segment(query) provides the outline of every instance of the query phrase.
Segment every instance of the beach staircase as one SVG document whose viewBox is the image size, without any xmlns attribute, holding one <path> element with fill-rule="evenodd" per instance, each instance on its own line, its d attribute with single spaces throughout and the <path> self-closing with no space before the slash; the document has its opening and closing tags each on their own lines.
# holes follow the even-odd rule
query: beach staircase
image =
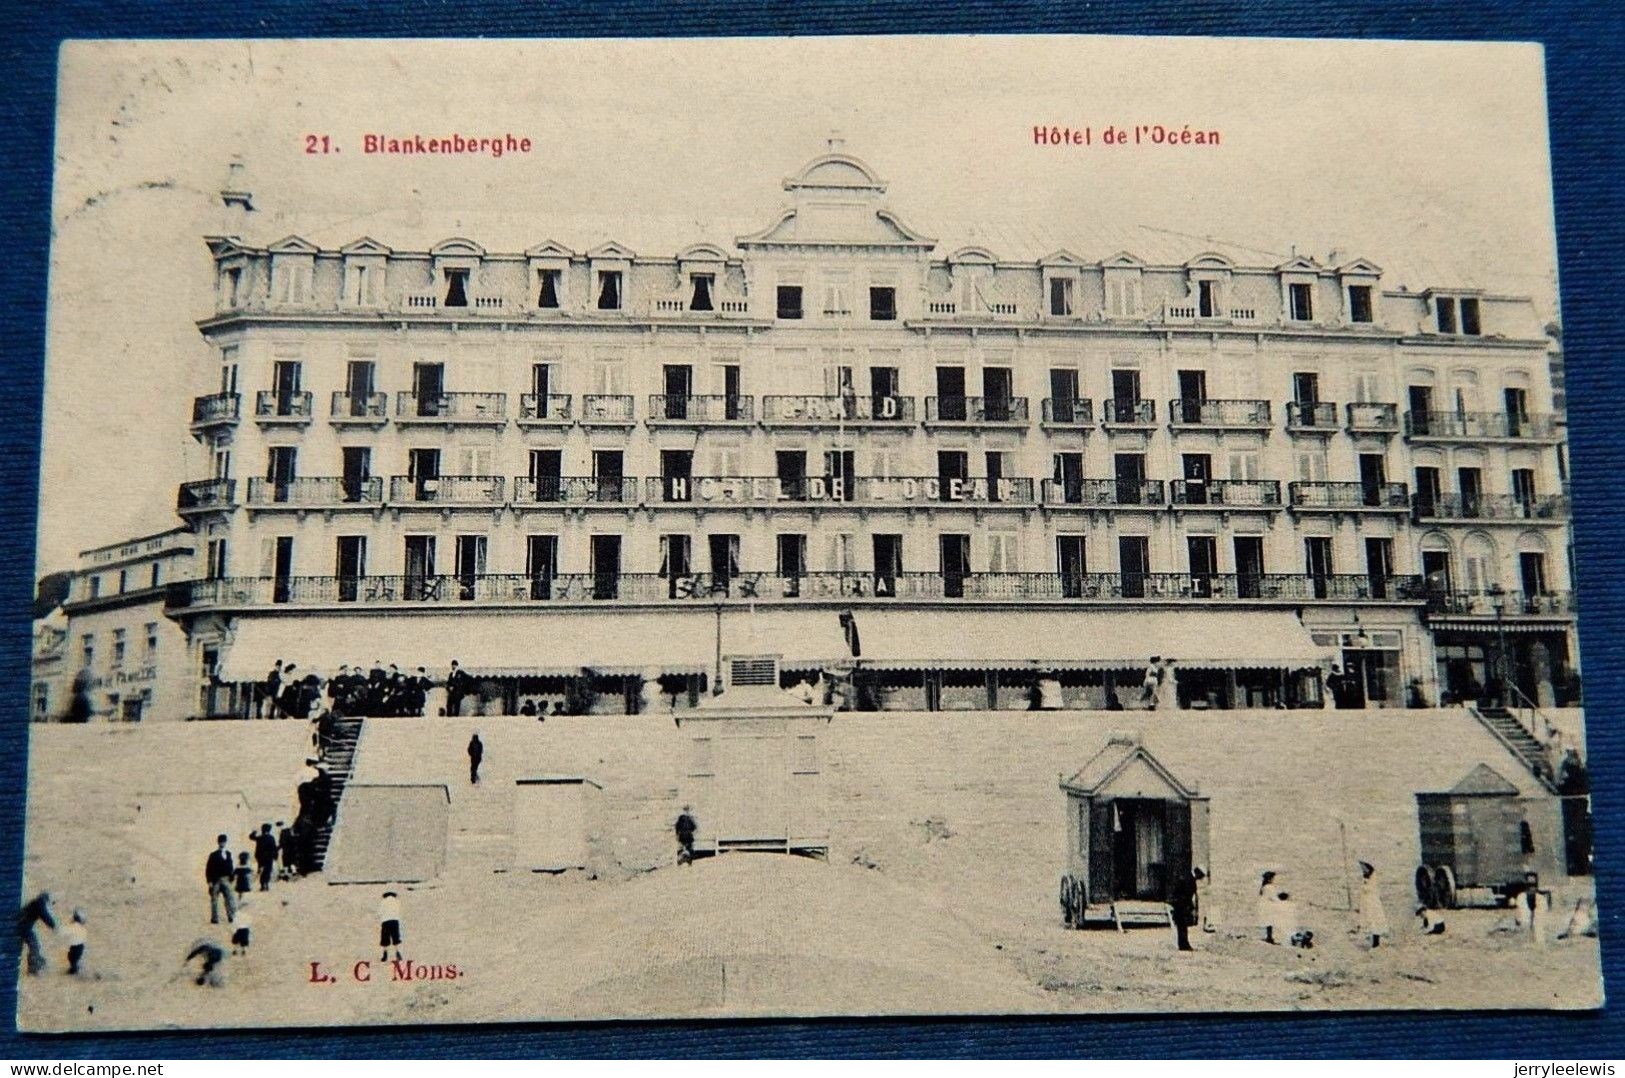
<svg viewBox="0 0 1625 1078">
<path fill-rule="evenodd" d="M 332 821 L 325 823 L 318 829 L 315 841 L 315 857 L 318 870 L 324 866 L 331 843 L 333 830 L 341 807 L 344 790 L 354 773 L 356 753 L 364 718 L 340 718 L 335 720 L 333 732 L 325 744 L 324 764 L 330 779 L 332 803 L 335 809 Z"/>
<path fill-rule="evenodd" d="M 1557 792 L 1545 750 L 1513 712 L 1501 705 L 1478 704 L 1468 708 L 1478 720 L 1526 769 L 1549 793 Z"/>
</svg>

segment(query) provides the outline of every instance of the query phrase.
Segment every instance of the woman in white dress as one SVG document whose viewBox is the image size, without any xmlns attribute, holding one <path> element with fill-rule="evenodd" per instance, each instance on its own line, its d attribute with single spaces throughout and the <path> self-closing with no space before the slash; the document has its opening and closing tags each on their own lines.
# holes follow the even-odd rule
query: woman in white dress
<svg viewBox="0 0 1625 1078">
<path fill-rule="evenodd" d="M 1377 948 L 1382 938 L 1391 934 L 1391 928 L 1380 895 L 1380 889 L 1374 874 L 1374 867 L 1370 862 L 1360 861 L 1359 865 L 1362 877 L 1359 890 L 1358 909 L 1360 931 L 1369 938 L 1371 948 Z"/>
<path fill-rule="evenodd" d="M 1263 931 L 1263 938 L 1265 942 L 1273 944 L 1278 942 L 1275 936 L 1275 929 L 1278 911 L 1278 904 L 1276 896 L 1278 889 L 1275 884 L 1276 872 L 1266 870 L 1262 875 L 1256 907 L 1255 919 Z"/>
<path fill-rule="evenodd" d="M 1155 709 L 1161 711 L 1172 711 L 1178 708 L 1178 693 L 1174 658 L 1165 658 L 1162 664 L 1156 690 Z"/>
</svg>

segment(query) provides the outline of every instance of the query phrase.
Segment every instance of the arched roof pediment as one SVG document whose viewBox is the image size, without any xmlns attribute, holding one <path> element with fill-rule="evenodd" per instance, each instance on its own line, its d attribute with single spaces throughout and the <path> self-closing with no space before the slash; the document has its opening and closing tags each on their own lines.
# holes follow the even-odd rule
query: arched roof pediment
<svg viewBox="0 0 1625 1078">
<path fill-rule="evenodd" d="M 721 248 L 713 244 L 706 243 L 692 244 L 678 253 L 677 258 L 679 262 L 719 262 L 727 260 L 727 253 Z"/>
<path fill-rule="evenodd" d="M 1208 251 L 1198 254 L 1185 263 L 1185 269 L 1190 270 L 1213 269 L 1232 270 L 1236 267 L 1233 260 L 1224 255 L 1217 252 Z"/>
<path fill-rule="evenodd" d="M 947 261 L 951 264 L 995 264 L 998 260 L 997 256 L 988 249 L 978 246 L 967 246 L 958 249 L 947 256 Z"/>
<path fill-rule="evenodd" d="M 430 255 L 437 258 L 442 257 L 483 257 L 486 253 L 484 248 L 472 240 L 462 237 L 452 237 L 435 244 L 429 250 Z"/>
<path fill-rule="evenodd" d="M 833 152 L 821 155 L 804 165 L 798 173 L 784 181 L 785 190 L 806 187 L 865 189 L 883 193 L 887 185 L 871 167 L 856 157 L 848 154 Z"/>
<path fill-rule="evenodd" d="M 1144 260 L 1128 251 L 1120 251 L 1099 263 L 1103 268 L 1145 269 L 1146 264 Z"/>
</svg>

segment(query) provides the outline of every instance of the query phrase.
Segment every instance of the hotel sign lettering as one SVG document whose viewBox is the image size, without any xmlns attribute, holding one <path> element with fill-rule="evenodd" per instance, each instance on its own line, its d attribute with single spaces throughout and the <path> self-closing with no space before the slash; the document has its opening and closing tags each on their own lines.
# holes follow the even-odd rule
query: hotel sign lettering
<svg viewBox="0 0 1625 1078">
<path fill-rule="evenodd" d="M 770 477 L 665 478 L 664 482 L 665 500 L 731 503 L 790 502 L 850 502 L 893 504 L 940 502 L 975 504 L 1017 500 L 1016 483 L 1010 479 L 919 477 L 894 478 L 867 477 L 848 480 L 842 477 L 811 477 L 799 480 Z"/>
</svg>

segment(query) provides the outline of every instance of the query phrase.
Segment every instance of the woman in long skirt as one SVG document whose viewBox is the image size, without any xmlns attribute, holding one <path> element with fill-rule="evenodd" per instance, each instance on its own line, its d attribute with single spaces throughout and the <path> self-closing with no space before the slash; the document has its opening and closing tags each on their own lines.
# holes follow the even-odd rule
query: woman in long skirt
<svg viewBox="0 0 1625 1078">
<path fill-rule="evenodd" d="M 1380 895 L 1380 889 L 1374 874 L 1374 867 L 1370 862 L 1360 861 L 1359 865 L 1362 877 L 1359 890 L 1358 909 L 1360 931 L 1369 938 L 1370 946 L 1374 949 L 1379 946 L 1382 938 L 1391 934 L 1390 925 Z"/>
</svg>

